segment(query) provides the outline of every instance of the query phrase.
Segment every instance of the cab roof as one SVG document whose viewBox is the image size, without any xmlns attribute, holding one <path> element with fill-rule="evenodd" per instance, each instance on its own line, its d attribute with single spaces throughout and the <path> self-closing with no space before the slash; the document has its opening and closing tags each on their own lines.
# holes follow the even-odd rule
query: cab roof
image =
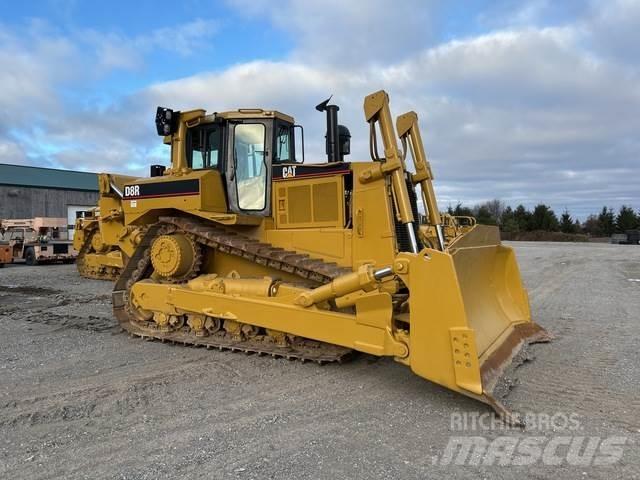
<svg viewBox="0 0 640 480">
<path fill-rule="evenodd" d="M 236 110 L 223 112 L 218 112 L 205 116 L 205 121 L 209 121 L 209 116 L 212 122 L 216 117 L 226 119 L 240 119 L 263 118 L 276 118 L 294 124 L 294 118 L 281 112 L 274 110 L 266 110 L 258 108 L 244 108 Z"/>
<path fill-rule="evenodd" d="M 242 119 L 258 119 L 262 118 L 267 119 L 271 119 L 275 118 L 294 124 L 295 122 L 294 118 L 281 112 L 274 110 L 266 110 L 258 108 L 240 108 L 242 109 L 222 112 L 216 112 L 199 117 L 194 124 L 188 126 L 192 127 L 199 124 L 213 123 L 217 118 L 221 118 L 225 120 Z M 171 144 L 171 136 L 163 136 L 163 144 Z M 196 110 L 181 111 L 182 114 L 198 111 Z"/>
</svg>

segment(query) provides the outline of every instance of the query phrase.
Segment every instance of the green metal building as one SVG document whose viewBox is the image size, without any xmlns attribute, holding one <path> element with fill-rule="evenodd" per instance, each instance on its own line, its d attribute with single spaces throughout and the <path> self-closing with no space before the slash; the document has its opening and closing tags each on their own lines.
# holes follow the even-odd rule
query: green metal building
<svg viewBox="0 0 640 480">
<path fill-rule="evenodd" d="M 5 164 L 0 164 L 0 219 L 8 219 L 44 217 L 68 218 L 68 225 L 74 225 L 76 217 L 97 204 L 98 198 L 98 179 L 95 173 L 73 171 Z"/>
</svg>

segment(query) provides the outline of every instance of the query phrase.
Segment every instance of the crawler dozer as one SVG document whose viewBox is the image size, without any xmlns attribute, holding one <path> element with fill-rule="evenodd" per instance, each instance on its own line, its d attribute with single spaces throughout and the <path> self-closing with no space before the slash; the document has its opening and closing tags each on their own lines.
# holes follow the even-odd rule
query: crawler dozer
<svg viewBox="0 0 640 480">
<path fill-rule="evenodd" d="M 473 229 L 477 222 L 475 218 L 470 216 L 456 216 L 446 213 L 440 213 L 441 223 L 441 227 L 448 245 L 459 236 Z M 419 235 L 423 245 L 432 247 L 437 245 L 437 229 L 436 225 L 432 224 L 426 216 L 420 216 L 426 220 L 420 224 Z"/>
<path fill-rule="evenodd" d="M 151 177 L 121 183 L 115 176 L 101 175 L 100 230 L 104 243 L 120 246 L 124 265 L 113 291 L 113 310 L 121 326 L 136 337 L 318 362 L 340 362 L 355 351 L 392 357 L 421 377 L 490 405 L 510 423 L 517 420 L 492 393 L 502 373 L 524 344 L 548 340 L 547 332 L 531 320 L 527 297 L 512 248 L 501 245 L 497 229 L 478 225 L 448 241 L 439 213 L 415 113 L 402 114 L 393 125 L 387 94 L 381 90 L 364 98 L 364 114 L 370 126 L 371 162 L 346 162 L 344 158 L 351 151 L 349 130 L 338 123 L 338 106 L 323 102 L 315 108 L 327 115 L 326 164 L 304 164 L 304 136 L 292 117 L 276 111 L 250 109 L 208 114 L 203 110 L 177 111 L 158 107 L 156 129 L 171 148 L 171 167 L 151 166 Z M 434 233 L 428 246 L 419 239 L 418 191 Z M 411 154 L 416 173 L 406 171 L 407 155 Z"/>
<path fill-rule="evenodd" d="M 82 218 L 78 218 L 75 223 L 74 246 L 79 251 L 76 263 L 79 274 L 86 278 L 115 281 L 123 269 L 123 259 L 118 244 L 107 244 L 104 240 L 100 228 L 102 220 L 98 209 L 93 209 L 90 214 Z"/>
</svg>

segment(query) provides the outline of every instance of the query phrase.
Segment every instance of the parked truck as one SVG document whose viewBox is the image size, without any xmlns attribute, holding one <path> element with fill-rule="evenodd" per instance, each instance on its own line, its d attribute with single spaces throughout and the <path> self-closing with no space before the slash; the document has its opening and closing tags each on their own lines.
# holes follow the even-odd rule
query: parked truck
<svg viewBox="0 0 640 480">
<path fill-rule="evenodd" d="M 67 226 L 67 218 L 60 218 L 37 217 L 32 219 L 12 219 L 0 221 L 0 231 L 6 246 L 0 246 L 0 251 L 7 247 L 9 251 L 8 255 L 9 259 L 6 263 L 18 263 L 23 262 L 29 265 L 36 265 L 40 263 L 52 263 L 56 262 L 73 263 L 77 256 L 77 251 L 73 248 L 72 241 L 68 239 Z"/>
<path fill-rule="evenodd" d="M 614 244 L 631 245 L 640 245 L 640 230 L 628 230 L 624 233 L 616 233 L 611 236 L 610 243 Z"/>
</svg>

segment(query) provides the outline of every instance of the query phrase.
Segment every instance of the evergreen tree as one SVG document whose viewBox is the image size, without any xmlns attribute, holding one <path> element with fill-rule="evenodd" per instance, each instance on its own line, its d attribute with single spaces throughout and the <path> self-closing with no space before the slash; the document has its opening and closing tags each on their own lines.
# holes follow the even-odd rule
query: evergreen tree
<svg viewBox="0 0 640 480">
<path fill-rule="evenodd" d="M 514 211 L 514 219 L 518 226 L 518 231 L 531 231 L 531 213 L 521 204 L 516 207 Z"/>
<path fill-rule="evenodd" d="M 582 233 L 592 236 L 609 236 L 616 232 L 624 233 L 628 230 L 640 229 L 640 210 L 636 212 L 631 206 L 622 205 L 616 215 L 611 207 L 604 206 L 598 214 L 589 215 L 584 222 L 574 219 L 566 208 L 559 219 L 551 208 L 544 204 L 537 204 L 533 211 L 529 211 L 524 205 L 520 204 L 514 209 L 510 206 L 505 205 L 502 201 L 496 199 L 476 205 L 472 208 L 466 207 L 460 201 L 453 208 L 450 204 L 447 209 L 448 213 L 455 216 L 474 216 L 479 224 L 490 225 L 498 225 L 501 231 L 512 233 L 537 230 L 548 231 L 560 231 L 571 234 L 576 233 Z"/>
<path fill-rule="evenodd" d="M 516 220 L 513 209 L 509 206 L 507 206 L 502 213 L 500 220 L 500 224 L 501 230 L 505 232 L 514 233 L 519 232 L 519 226 Z"/>
<path fill-rule="evenodd" d="M 634 229 L 638 228 L 639 219 L 632 208 L 625 205 L 622 205 L 617 216 L 616 215 L 615 224 L 616 230 L 621 233 Z"/>
<path fill-rule="evenodd" d="M 607 236 L 611 236 L 615 231 L 615 216 L 613 210 L 604 206 L 598 216 L 599 227 L 601 234 Z"/>
<path fill-rule="evenodd" d="M 561 216 L 559 229 L 564 233 L 568 233 L 570 234 L 576 232 L 576 225 L 567 209 L 566 208 Z"/>
<path fill-rule="evenodd" d="M 559 223 L 557 217 L 553 211 L 548 205 L 540 204 L 535 207 L 531 217 L 531 230 L 557 231 L 559 227 Z"/>
</svg>

